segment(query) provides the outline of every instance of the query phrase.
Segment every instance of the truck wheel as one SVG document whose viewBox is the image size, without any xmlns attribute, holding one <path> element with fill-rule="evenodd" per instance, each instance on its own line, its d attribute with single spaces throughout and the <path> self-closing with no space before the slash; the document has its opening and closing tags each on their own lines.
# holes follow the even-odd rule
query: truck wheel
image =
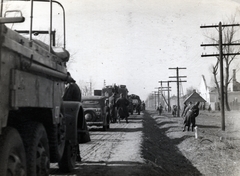
<svg viewBox="0 0 240 176">
<path fill-rule="evenodd" d="M 50 155 L 50 159 L 51 163 L 55 163 L 59 161 L 62 157 L 65 145 L 66 127 L 65 118 L 61 118 L 61 123 L 57 125 L 51 125 L 47 126 L 47 131 L 49 138 Z"/>
<path fill-rule="evenodd" d="M 26 153 L 27 165 L 27 175 L 34 175 L 38 176 L 45 175 L 49 175 L 49 169 L 50 165 L 49 158 L 49 148 L 47 134 L 44 127 L 41 123 L 35 122 L 28 122 L 21 125 L 19 129 L 19 130 L 22 137 L 25 148 Z"/>
<path fill-rule="evenodd" d="M 68 142 L 66 142 L 64 152 L 62 157 L 58 163 L 59 167 L 59 169 L 63 172 L 70 172 L 75 168 L 75 164 L 77 156 L 77 147 L 80 147 L 77 145 L 73 145 Z"/>
<path fill-rule="evenodd" d="M 83 118 L 82 121 L 82 123 L 80 127 L 77 127 L 81 129 L 78 129 L 78 143 L 83 144 L 81 143 L 86 143 L 90 141 L 91 141 L 89 132 L 87 124 L 85 118 Z"/>
<path fill-rule="evenodd" d="M 7 128 L 3 129 L 2 134 L 0 137 L 0 174 L 1 176 L 14 175 L 25 176 L 26 174 L 26 157 L 23 143 L 18 131 L 13 128 L 9 127 L 5 127 Z"/>
</svg>

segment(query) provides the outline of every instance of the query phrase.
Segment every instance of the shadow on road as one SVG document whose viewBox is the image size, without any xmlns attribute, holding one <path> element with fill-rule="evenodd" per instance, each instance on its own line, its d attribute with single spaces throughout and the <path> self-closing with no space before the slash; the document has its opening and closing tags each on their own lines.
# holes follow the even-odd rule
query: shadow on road
<svg viewBox="0 0 240 176">
<path fill-rule="evenodd" d="M 202 128 L 218 128 L 219 130 L 220 126 L 208 125 L 198 125 L 198 124 L 195 126 Z"/>
<path fill-rule="evenodd" d="M 166 128 L 159 128 L 160 125 L 169 124 L 174 124 L 174 122 L 167 122 L 157 123 L 151 116 L 148 112 L 145 112 L 143 119 L 144 119 L 143 124 L 143 138 L 142 151 L 144 159 L 149 162 L 160 167 L 163 171 L 164 175 L 180 175 L 178 176 L 185 175 L 183 176 L 193 175 L 195 176 L 202 175 L 197 169 L 197 168 L 193 166 L 191 162 L 184 156 L 182 154 L 177 147 L 177 145 L 190 136 L 184 136 L 179 138 L 171 139 L 167 136 L 166 137 L 166 133 L 170 127 Z"/>
<path fill-rule="evenodd" d="M 107 131 L 114 132 L 136 132 L 141 131 L 144 129 L 142 128 L 112 128 L 114 129 L 110 129 Z"/>
<path fill-rule="evenodd" d="M 140 176 L 159 176 L 159 172 L 152 167 L 138 162 L 126 161 L 116 161 L 106 162 L 102 161 L 96 162 L 86 161 L 88 162 L 82 162 L 81 164 L 77 164 L 75 169 L 70 173 L 67 173 L 68 176 L 91 176 Z M 51 169 L 50 175 L 62 175 L 66 176 L 66 173 L 61 172 L 59 169 Z"/>
</svg>

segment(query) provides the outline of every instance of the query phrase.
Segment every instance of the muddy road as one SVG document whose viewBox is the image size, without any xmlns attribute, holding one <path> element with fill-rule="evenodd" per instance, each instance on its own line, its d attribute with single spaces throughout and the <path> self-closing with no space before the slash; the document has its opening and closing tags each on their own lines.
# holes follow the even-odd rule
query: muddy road
<svg viewBox="0 0 240 176">
<path fill-rule="evenodd" d="M 128 125 L 123 119 L 121 123 L 111 124 L 109 131 L 103 131 L 99 128 L 90 128 L 91 142 L 85 144 L 81 144 L 80 146 L 82 162 L 77 163 L 74 171 L 67 175 L 96 176 L 144 176 L 175 175 L 202 175 L 191 163 L 188 159 L 184 157 L 176 146 L 181 141 L 172 140 L 165 135 L 166 129 L 160 129 L 153 116 L 151 112 L 146 112 L 139 115 L 135 114 L 130 116 Z M 50 171 L 51 175 L 66 175 L 65 173 L 60 173 L 56 164 L 51 164 L 51 169 Z"/>
</svg>

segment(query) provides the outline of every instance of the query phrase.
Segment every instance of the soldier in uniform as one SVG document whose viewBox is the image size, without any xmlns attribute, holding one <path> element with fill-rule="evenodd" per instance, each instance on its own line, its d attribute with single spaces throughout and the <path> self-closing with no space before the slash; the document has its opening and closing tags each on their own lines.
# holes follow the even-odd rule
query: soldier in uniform
<svg viewBox="0 0 240 176">
<path fill-rule="evenodd" d="M 114 123 L 116 122 L 115 112 L 116 102 L 116 93 L 113 93 L 113 95 L 109 97 L 109 104 L 110 112 L 111 122 Z"/>
<path fill-rule="evenodd" d="M 129 104 L 129 101 L 124 97 L 123 96 L 122 92 L 120 95 L 120 99 L 119 97 L 116 102 L 118 113 L 119 122 L 120 122 L 120 118 L 123 119 L 125 118 L 126 119 L 126 123 L 128 123 L 128 118 L 129 114 L 128 112 L 128 108 L 127 108 Z"/>
<path fill-rule="evenodd" d="M 81 102 L 81 91 L 79 87 L 76 83 L 76 82 L 73 78 L 72 79 L 70 74 L 68 71 L 68 75 L 70 79 L 69 80 L 67 87 L 65 88 L 65 92 L 63 96 L 63 101 L 76 101 Z M 77 149 L 77 161 L 79 161 L 80 162 L 82 158 L 81 158 L 80 154 L 80 150 L 78 146 Z"/>
</svg>

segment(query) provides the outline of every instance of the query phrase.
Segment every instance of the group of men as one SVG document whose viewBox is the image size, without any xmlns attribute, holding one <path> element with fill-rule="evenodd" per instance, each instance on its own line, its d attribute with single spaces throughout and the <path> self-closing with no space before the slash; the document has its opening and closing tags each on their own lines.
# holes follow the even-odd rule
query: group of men
<svg viewBox="0 0 240 176">
<path fill-rule="evenodd" d="M 119 98 L 117 98 L 117 94 L 116 93 L 112 93 L 114 94 L 108 98 L 110 99 L 106 100 L 106 105 L 105 103 L 106 109 L 107 109 L 109 110 L 109 114 L 111 118 L 111 122 L 116 122 L 116 117 L 118 120 L 119 123 L 121 118 L 126 120 L 126 123 L 128 123 L 128 119 L 129 115 L 128 110 L 128 106 L 130 103 L 128 99 L 121 93 Z M 110 108 L 107 108 L 108 107 Z"/>
</svg>

